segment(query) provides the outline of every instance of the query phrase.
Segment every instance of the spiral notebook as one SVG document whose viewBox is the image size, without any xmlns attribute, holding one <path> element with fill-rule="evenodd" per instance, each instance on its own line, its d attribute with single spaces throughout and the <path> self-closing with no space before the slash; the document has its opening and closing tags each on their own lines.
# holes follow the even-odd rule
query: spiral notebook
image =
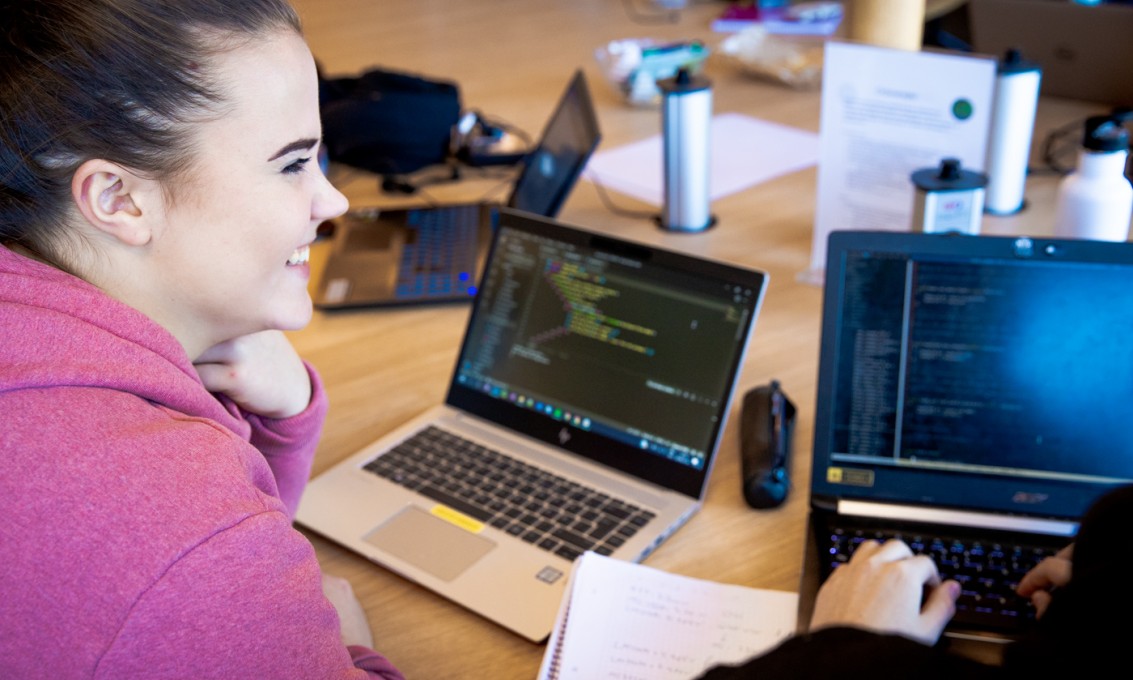
<svg viewBox="0 0 1133 680">
<path fill-rule="evenodd" d="M 687 680 L 718 664 L 736 664 L 771 649 L 794 631 L 797 593 L 752 588 L 677 575 L 635 563 L 618 560 L 588 552 L 577 558 L 537 680 L 612 680 L 629 677 L 657 680 Z"/>
</svg>

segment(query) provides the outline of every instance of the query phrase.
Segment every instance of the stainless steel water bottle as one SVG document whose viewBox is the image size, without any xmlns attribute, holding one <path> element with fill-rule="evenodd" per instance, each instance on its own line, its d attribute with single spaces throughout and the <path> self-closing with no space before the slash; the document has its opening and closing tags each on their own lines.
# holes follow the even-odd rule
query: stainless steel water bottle
<svg viewBox="0 0 1133 680">
<path fill-rule="evenodd" d="M 660 225 L 667 230 L 691 232 L 701 231 L 711 226 L 715 221 L 710 212 L 709 168 L 711 140 L 712 90 L 708 79 L 682 68 L 674 78 L 660 81 L 658 85 L 662 93 L 662 112 L 664 167 L 664 202 Z"/>
</svg>

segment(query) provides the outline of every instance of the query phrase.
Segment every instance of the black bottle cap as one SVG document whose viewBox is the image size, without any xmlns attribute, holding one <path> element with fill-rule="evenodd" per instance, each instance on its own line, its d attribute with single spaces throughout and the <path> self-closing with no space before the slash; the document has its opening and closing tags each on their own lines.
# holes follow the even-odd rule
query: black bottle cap
<svg viewBox="0 0 1133 680">
<path fill-rule="evenodd" d="M 705 77 L 694 73 L 687 67 L 681 67 L 672 78 L 664 79 L 657 82 L 658 88 L 665 94 L 683 94 L 710 89 L 712 83 Z"/>
<path fill-rule="evenodd" d="M 967 191 L 984 188 L 988 182 L 987 176 L 982 173 L 975 172 L 962 169 L 960 160 L 955 158 L 944 158 L 938 168 L 927 168 L 916 171 L 912 174 L 911 179 L 917 187 L 925 191 L 941 192 L 954 191 Z"/>
<path fill-rule="evenodd" d="M 1127 151 L 1129 147 L 1129 138 L 1128 133 L 1122 125 L 1120 121 L 1111 116 L 1096 116 L 1086 119 L 1085 130 L 1082 145 L 1086 150 L 1101 152 Z"/>
<path fill-rule="evenodd" d="M 1000 75 L 1010 75 L 1035 71 L 1041 72 L 1041 68 L 1039 64 L 1023 58 L 1022 53 L 1016 48 L 1010 48 L 1005 51 L 1004 55 L 997 64 L 997 73 Z"/>
<path fill-rule="evenodd" d="M 946 158 L 941 163 L 938 179 L 945 180 L 957 180 L 960 176 L 960 160 L 953 158 Z"/>
</svg>

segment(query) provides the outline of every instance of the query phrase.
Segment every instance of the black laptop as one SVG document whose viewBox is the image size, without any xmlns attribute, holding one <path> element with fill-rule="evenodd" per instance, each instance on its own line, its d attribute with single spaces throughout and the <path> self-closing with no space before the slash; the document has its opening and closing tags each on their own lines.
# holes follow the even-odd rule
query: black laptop
<svg viewBox="0 0 1133 680">
<path fill-rule="evenodd" d="M 498 217 L 496 203 L 472 202 L 403 209 L 366 208 L 352 211 L 334 221 L 331 250 L 313 297 L 316 306 L 323 309 L 436 302 L 468 301 L 474 296 Z M 556 217 L 600 140 L 598 122 L 583 71 L 574 73 L 534 149 L 526 157 L 505 206 L 545 217 Z"/>
<path fill-rule="evenodd" d="M 963 586 L 957 614 L 946 631 L 949 644 L 976 640 L 975 649 L 995 650 L 981 643 L 1010 641 L 1035 621 L 1030 603 L 1012 593 L 1020 574 L 1073 539 L 1081 513 L 1102 493 L 1133 479 L 1133 244 L 1028 238 L 887 232 L 834 231 L 829 237 L 811 487 L 810 533 L 800 599 L 800 628 L 808 624 L 816 588 L 863 540 L 900 537 L 917 552 L 932 554 L 944 577 L 956 578 Z"/>
</svg>

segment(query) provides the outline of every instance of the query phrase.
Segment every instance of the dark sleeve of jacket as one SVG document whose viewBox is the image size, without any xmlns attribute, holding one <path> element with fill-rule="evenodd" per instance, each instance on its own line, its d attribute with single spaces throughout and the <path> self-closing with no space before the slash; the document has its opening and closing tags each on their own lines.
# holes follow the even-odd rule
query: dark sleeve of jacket
<svg viewBox="0 0 1133 680">
<path fill-rule="evenodd" d="M 974 680 L 999 677 L 999 669 L 948 653 L 941 647 L 930 647 L 901 636 L 878 634 L 850 627 L 838 627 L 790 638 L 774 649 L 739 666 L 719 666 L 709 670 L 699 680 L 776 680 L 782 678 L 792 678 L 852 680 L 858 678 L 871 680 L 908 678 L 918 680 L 931 680 L 938 678 Z"/>
<path fill-rule="evenodd" d="M 1133 486 L 1125 486 L 1109 492 L 1096 501 L 1084 516 L 1074 543 L 1072 577 L 1068 585 L 1054 591 L 1051 604 L 1030 635 L 1008 648 L 1005 663 L 1020 677 L 1076 677 L 1080 678 L 1129 676 L 1130 650 L 1133 646 L 1133 624 L 1129 621 L 1133 608 L 1133 590 L 1129 586 L 1129 574 L 1133 561 Z"/>
</svg>

